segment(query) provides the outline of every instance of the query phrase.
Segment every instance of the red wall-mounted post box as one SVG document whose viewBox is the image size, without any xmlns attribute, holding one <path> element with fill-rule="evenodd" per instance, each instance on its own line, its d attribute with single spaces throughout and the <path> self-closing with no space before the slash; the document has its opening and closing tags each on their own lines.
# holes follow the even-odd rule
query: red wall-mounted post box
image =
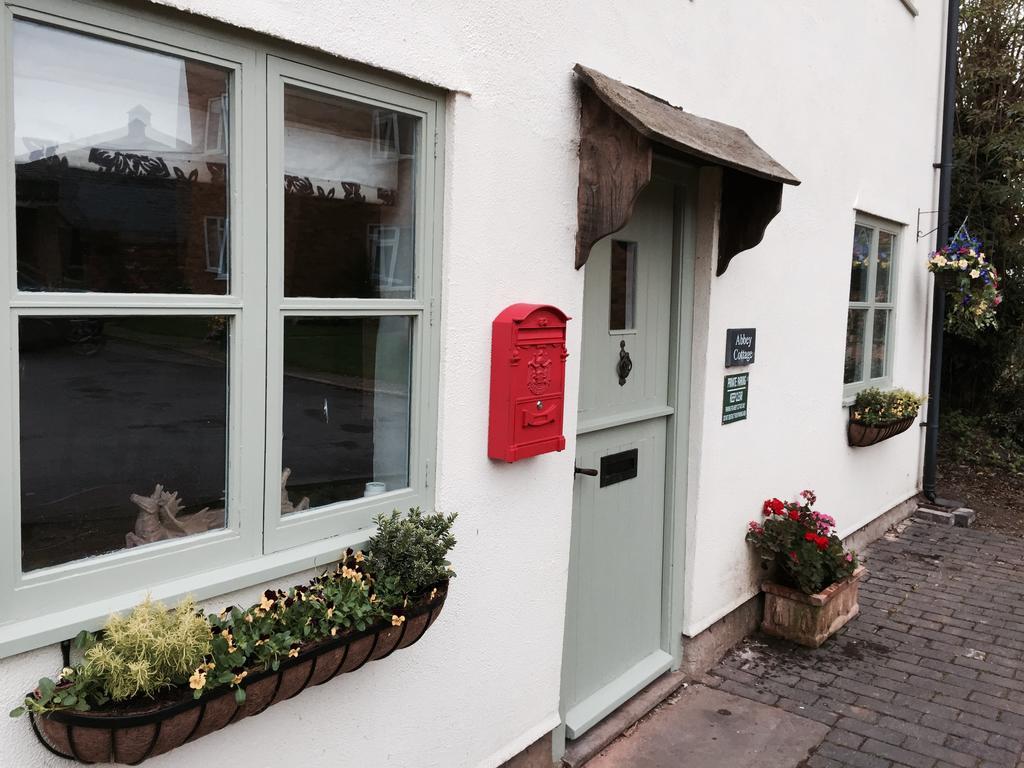
<svg viewBox="0 0 1024 768">
<path fill-rule="evenodd" d="M 558 308 L 548 305 L 519 303 L 509 306 L 496 317 L 492 326 L 491 381 L 488 454 L 490 458 L 510 462 L 548 452 L 564 450 L 563 420 L 567 322 L 570 318 Z"/>
</svg>

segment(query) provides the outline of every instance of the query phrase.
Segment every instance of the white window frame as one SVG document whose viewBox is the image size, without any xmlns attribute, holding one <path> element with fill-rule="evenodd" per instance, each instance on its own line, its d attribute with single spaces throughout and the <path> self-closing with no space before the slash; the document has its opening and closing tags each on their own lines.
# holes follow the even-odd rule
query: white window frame
<svg viewBox="0 0 1024 768">
<path fill-rule="evenodd" d="M 864 347 L 862 363 L 863 378 L 854 382 L 844 382 L 844 403 L 852 402 L 858 392 L 871 387 L 892 388 L 892 371 L 894 356 L 894 331 L 897 316 L 898 276 L 901 250 L 905 227 L 901 224 L 857 210 L 851 234 L 851 243 L 858 225 L 872 229 L 872 239 L 867 266 L 868 274 L 866 289 L 866 301 L 856 302 L 849 300 L 849 282 L 847 286 L 847 310 L 866 310 Z M 880 231 L 894 236 L 894 245 L 890 265 L 889 300 L 882 302 L 876 300 L 876 270 L 879 236 Z M 873 344 L 875 310 L 889 310 L 889 321 L 886 328 L 885 355 L 883 376 L 871 377 L 871 359 Z M 848 337 L 848 324 L 847 333 L 844 337 L 844 368 L 846 356 L 845 341 Z"/>
<path fill-rule="evenodd" d="M 0 246 L 7 261 L 0 273 L 0 293 L 9 306 L 0 312 L 0 336 L 10 340 L 0 350 L 0 418 L 0 485 L 10 494 L 0 508 L 0 642 L 0 658 L 71 637 L 80 629 L 100 627 L 110 611 L 128 608 L 146 595 L 169 602 L 189 593 L 201 600 L 332 561 L 342 549 L 364 543 L 376 513 L 409 506 L 432 507 L 440 337 L 432 316 L 440 291 L 441 220 L 443 196 L 444 94 L 392 75 L 351 68 L 336 59 L 280 43 L 257 42 L 177 12 L 137 9 L 105 2 L 85 3 L 62 0 L 25 0 L 5 4 L 0 19 L 0 81 L 2 141 L 0 148 Z M 223 66 L 232 70 L 228 107 L 231 155 L 229 244 L 231 272 L 227 295 L 114 294 L 17 291 L 16 272 L 14 138 L 12 115 L 12 30 L 15 17 Z M 19 316 L 154 315 L 224 314 L 230 317 L 227 521 L 226 528 L 25 573 L 21 572 L 18 343 Z M 416 196 L 415 299 L 340 300 L 283 297 L 283 185 L 280 181 L 283 171 L 283 83 L 288 80 L 385 108 L 422 117 Z M 404 315 L 413 318 L 412 403 L 408 489 L 342 503 L 280 518 L 281 399 L 283 382 L 282 318 L 288 314 L 358 316 Z"/>
</svg>

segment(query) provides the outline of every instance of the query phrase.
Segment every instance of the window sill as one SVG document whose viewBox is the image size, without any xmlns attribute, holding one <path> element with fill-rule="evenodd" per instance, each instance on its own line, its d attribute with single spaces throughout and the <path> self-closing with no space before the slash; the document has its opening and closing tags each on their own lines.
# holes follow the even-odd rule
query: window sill
<svg viewBox="0 0 1024 768">
<path fill-rule="evenodd" d="M 339 553 L 349 547 L 357 548 L 365 543 L 368 533 L 364 530 L 240 562 L 235 563 L 144 589 L 136 590 L 39 617 L 0 625 L 0 659 L 53 644 L 75 636 L 81 629 L 96 630 L 103 625 L 110 613 L 129 609 L 147 596 L 171 604 L 188 595 L 204 600 L 313 568 L 322 567 L 337 560 Z"/>
</svg>

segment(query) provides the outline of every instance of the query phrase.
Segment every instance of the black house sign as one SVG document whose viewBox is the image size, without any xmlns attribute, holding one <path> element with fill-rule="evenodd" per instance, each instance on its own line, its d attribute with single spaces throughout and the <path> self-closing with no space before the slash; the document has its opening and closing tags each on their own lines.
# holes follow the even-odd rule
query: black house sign
<svg viewBox="0 0 1024 768">
<path fill-rule="evenodd" d="M 725 367 L 745 366 L 753 364 L 755 360 L 755 351 L 756 329 L 752 328 L 727 329 L 727 337 L 725 361 Z"/>
</svg>

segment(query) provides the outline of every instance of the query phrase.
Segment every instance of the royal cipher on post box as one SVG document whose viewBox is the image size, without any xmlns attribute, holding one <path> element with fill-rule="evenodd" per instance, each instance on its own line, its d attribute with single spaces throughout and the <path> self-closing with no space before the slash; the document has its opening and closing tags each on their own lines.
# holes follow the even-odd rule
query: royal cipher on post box
<svg viewBox="0 0 1024 768">
<path fill-rule="evenodd" d="M 509 306 L 497 316 L 492 325 L 491 381 L 488 453 L 490 458 L 510 462 L 548 452 L 564 450 L 563 420 L 566 349 L 566 324 L 570 318 L 557 308 L 549 305 L 519 303 Z"/>
</svg>

